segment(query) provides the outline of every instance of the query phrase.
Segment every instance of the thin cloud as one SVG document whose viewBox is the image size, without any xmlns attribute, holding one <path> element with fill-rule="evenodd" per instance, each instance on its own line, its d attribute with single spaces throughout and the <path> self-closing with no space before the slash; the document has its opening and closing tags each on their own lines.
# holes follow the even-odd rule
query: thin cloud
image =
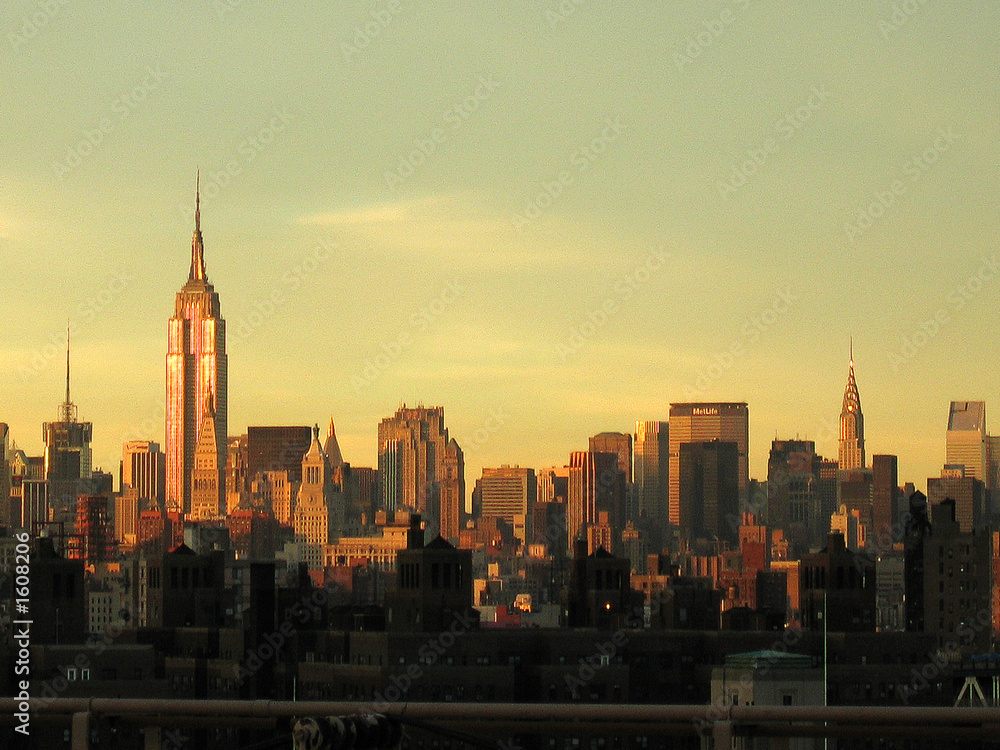
<svg viewBox="0 0 1000 750">
<path fill-rule="evenodd" d="M 550 217 L 554 224 L 522 235 L 517 233 L 510 218 L 463 194 L 438 194 L 394 202 L 313 214 L 300 218 L 298 223 L 321 226 L 351 234 L 374 249 L 436 257 L 473 270 L 531 268 L 573 268 L 582 263 L 594 264 L 595 254 L 586 250 L 588 246 L 598 246 L 596 238 L 582 238 L 587 229 L 565 223 L 556 215 Z"/>
</svg>

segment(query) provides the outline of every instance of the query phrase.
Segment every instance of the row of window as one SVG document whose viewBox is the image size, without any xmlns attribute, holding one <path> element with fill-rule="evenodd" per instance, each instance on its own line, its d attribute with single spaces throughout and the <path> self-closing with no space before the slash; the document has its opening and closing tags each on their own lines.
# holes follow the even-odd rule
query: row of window
<svg viewBox="0 0 1000 750">
<path fill-rule="evenodd" d="M 430 567 L 431 589 L 461 589 L 464 575 L 464 565 L 460 563 L 443 562 L 445 563 L 431 562 Z M 415 589 L 420 587 L 421 565 L 417 563 L 401 563 L 399 567 L 398 573 L 399 587 L 405 589 Z"/>
</svg>

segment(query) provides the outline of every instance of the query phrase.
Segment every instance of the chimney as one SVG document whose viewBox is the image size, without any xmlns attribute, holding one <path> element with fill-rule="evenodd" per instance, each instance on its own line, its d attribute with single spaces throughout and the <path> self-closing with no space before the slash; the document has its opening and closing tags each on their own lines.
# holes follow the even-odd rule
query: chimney
<svg viewBox="0 0 1000 750">
<path fill-rule="evenodd" d="M 422 520 L 420 514 L 412 514 L 410 518 L 410 525 L 407 536 L 407 549 L 422 549 L 424 546 L 424 533 L 422 527 Z"/>
</svg>

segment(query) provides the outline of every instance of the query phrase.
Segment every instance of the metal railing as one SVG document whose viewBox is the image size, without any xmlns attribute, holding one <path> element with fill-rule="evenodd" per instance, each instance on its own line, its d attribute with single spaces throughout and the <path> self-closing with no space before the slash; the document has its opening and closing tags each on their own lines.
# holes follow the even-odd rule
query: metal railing
<svg viewBox="0 0 1000 750">
<path fill-rule="evenodd" d="M 631 734 L 711 737 L 716 750 L 731 748 L 735 737 L 909 738 L 963 740 L 1000 738 L 1000 708 L 979 707 L 765 706 L 556 704 L 369 702 L 187 700 L 163 699 L 62 698 L 31 700 L 31 721 L 71 727 L 71 750 L 89 750 L 90 729 L 95 722 L 109 719 L 146 729 L 146 747 L 160 749 L 159 727 L 204 727 L 276 729 L 280 718 L 380 713 L 398 720 L 404 727 L 434 724 L 459 730 L 485 732 L 487 736 L 573 736 L 580 733 L 614 732 Z M 0 723 L 11 725 L 18 710 L 19 700 L 0 697 Z"/>
</svg>

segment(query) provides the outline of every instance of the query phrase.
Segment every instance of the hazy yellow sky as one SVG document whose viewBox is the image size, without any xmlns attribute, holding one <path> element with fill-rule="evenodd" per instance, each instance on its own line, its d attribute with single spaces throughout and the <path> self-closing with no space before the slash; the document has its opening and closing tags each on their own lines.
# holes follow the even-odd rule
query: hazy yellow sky
<svg viewBox="0 0 1000 750">
<path fill-rule="evenodd" d="M 977 398 L 1000 410 L 996 311 L 1000 206 L 1000 5 L 992 1 L 728 2 L 542 0 L 509 3 L 311 2 L 289 4 L 256 0 L 137 4 L 14 1 L 0 20 L 0 93 L 7 128 L 0 142 L 0 251 L 3 257 L 1 418 L 28 452 L 41 452 L 41 427 L 62 400 L 64 327 L 73 328 L 73 399 L 94 427 L 95 462 L 115 473 L 124 439 L 161 439 L 166 322 L 189 265 L 195 171 L 200 167 L 206 263 L 229 327 L 230 434 L 261 424 L 336 423 L 346 461 L 374 465 L 377 422 L 403 404 L 444 405 L 450 432 L 465 449 L 469 489 L 484 464 L 561 465 L 597 431 L 632 431 L 635 419 L 665 419 L 672 400 L 736 400 L 750 403 L 750 474 L 763 478 L 772 438 L 814 437 L 822 454 L 836 456 L 836 432 L 852 336 L 869 453 L 898 453 L 901 479 L 922 484 L 941 470 L 948 401 Z"/>
</svg>

